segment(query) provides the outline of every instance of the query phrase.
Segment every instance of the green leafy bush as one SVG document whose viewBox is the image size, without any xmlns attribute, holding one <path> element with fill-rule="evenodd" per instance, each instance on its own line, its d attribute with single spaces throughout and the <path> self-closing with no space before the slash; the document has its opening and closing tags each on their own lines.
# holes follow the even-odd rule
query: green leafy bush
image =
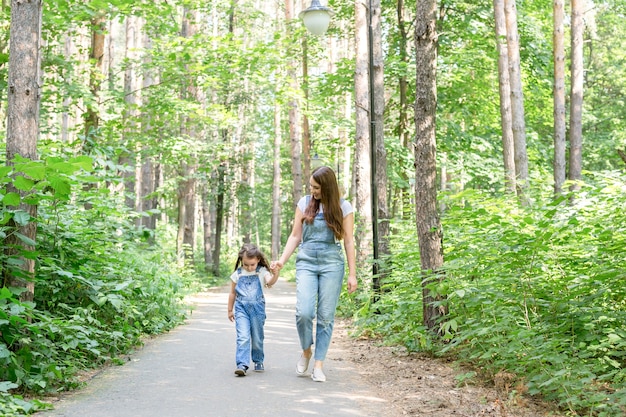
<svg viewBox="0 0 626 417">
<path fill-rule="evenodd" d="M 416 240 L 411 229 L 403 230 L 394 240 L 394 260 L 392 274 L 386 281 L 385 291 L 375 307 L 378 314 L 368 314 L 374 309 L 370 304 L 359 322 L 361 331 L 371 331 L 383 335 L 388 342 L 404 344 L 408 349 L 431 350 L 435 354 L 450 354 L 491 376 L 504 370 L 517 376 L 517 386 L 523 391 L 558 403 L 573 412 L 606 417 L 624 414 L 626 410 L 626 226 L 626 210 L 623 200 L 626 180 L 620 175 L 607 173 L 593 177 L 594 183 L 575 195 L 555 200 L 539 197 L 527 207 L 521 207 L 515 198 L 497 198 L 479 191 L 469 191 L 445 197 L 446 210 L 443 217 L 446 280 L 437 290 L 445 292 L 450 313 L 440 324 L 444 343 L 431 344 L 432 336 L 421 327 L 421 275 Z"/>
</svg>

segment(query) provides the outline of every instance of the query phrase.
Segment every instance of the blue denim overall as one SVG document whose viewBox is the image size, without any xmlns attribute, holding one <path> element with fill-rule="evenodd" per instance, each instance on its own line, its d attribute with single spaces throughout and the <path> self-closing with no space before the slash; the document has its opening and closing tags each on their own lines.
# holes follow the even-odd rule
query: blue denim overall
<svg viewBox="0 0 626 417">
<path fill-rule="evenodd" d="M 236 361 L 237 367 L 247 369 L 250 364 L 250 356 L 254 363 L 262 363 L 264 359 L 263 343 L 264 339 L 264 325 L 266 317 L 265 308 L 265 301 L 258 273 L 261 266 L 258 266 L 255 274 L 249 275 L 241 275 L 242 267 L 237 270 L 239 277 L 235 288 L 236 294 L 234 309 L 235 324 L 237 337 Z"/>
<path fill-rule="evenodd" d="M 323 213 L 318 213 L 312 224 L 303 223 L 303 235 L 296 259 L 296 289 L 297 293 L 296 310 L 296 324 L 302 349 L 308 349 L 313 343 L 313 319 L 316 318 L 315 348 L 314 359 L 324 361 L 331 339 L 334 325 L 335 311 L 338 303 L 345 271 L 345 265 L 344 258 L 340 243 L 336 241 L 335 237 L 331 229 L 327 226 Z"/>
</svg>

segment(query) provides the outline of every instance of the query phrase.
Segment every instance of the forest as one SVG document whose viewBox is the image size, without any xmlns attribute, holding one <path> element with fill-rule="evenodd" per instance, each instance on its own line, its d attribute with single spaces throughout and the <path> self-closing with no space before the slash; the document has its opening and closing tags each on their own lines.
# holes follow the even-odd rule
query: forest
<svg viewBox="0 0 626 417">
<path fill-rule="evenodd" d="M 489 380 L 502 371 L 514 376 L 509 401 L 526 395 L 556 404 L 565 415 L 608 417 L 626 414 L 626 0 L 391 0 L 320 1 L 333 13 L 326 33 L 310 34 L 298 16 L 317 0 L 263 2 L 258 0 L 2 0 L 0 15 L 0 138 L 2 142 L 0 229 L 2 280 L 0 291 L 0 415 L 25 416 L 50 407 L 45 396 L 81 387 L 81 372 L 119 363 L 148 336 L 164 333 L 183 323 L 191 308 L 184 297 L 226 283 L 242 242 L 254 242 L 275 260 L 290 233 L 296 201 L 307 192 L 311 169 L 324 164 L 335 169 L 343 194 L 355 207 L 359 291 L 342 295 L 338 312 L 354 322 L 353 334 L 455 361 L 473 370 L 458 381 Z M 292 262 L 284 268 L 283 279 L 294 279 Z"/>
</svg>

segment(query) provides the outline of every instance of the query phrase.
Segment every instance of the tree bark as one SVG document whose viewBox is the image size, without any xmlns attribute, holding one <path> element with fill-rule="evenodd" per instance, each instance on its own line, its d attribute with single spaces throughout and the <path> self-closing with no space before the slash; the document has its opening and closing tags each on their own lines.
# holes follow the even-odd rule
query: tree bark
<svg viewBox="0 0 626 417">
<path fill-rule="evenodd" d="M 505 189 L 512 193 L 516 193 L 516 177 L 514 140 L 512 126 L 511 101 L 511 92 L 508 56 L 506 19 L 504 9 L 504 0 L 494 0 L 495 30 L 497 44 L 498 58 L 499 92 L 502 135 L 504 169 Z"/>
<path fill-rule="evenodd" d="M 511 91 L 511 101 L 512 129 L 514 141 L 516 183 L 518 195 L 522 202 L 526 202 L 525 191 L 528 186 L 528 162 L 526 142 L 524 102 L 523 96 L 519 47 L 519 36 L 517 26 L 517 13 L 515 0 L 505 0 L 505 12 L 509 71 Z"/>
<path fill-rule="evenodd" d="M 565 97 L 565 58 L 564 35 L 564 0 L 554 0 L 553 7 L 553 40 L 554 80 L 553 103 L 554 127 L 554 160 L 553 164 L 554 194 L 559 196 L 562 192 L 562 188 L 566 177 L 566 120 Z"/>
<path fill-rule="evenodd" d="M 390 230 L 389 219 L 387 173 L 387 157 L 384 140 L 384 115 L 385 105 L 384 74 L 381 26 L 381 0 L 370 0 L 371 14 L 370 14 L 372 58 L 372 82 L 371 91 L 373 108 L 370 114 L 374 139 L 374 147 L 372 151 L 375 157 L 375 165 L 374 188 L 372 194 L 375 198 L 373 203 L 376 214 L 377 224 L 371 226 L 377 229 L 377 238 L 374 243 L 378 245 L 377 252 L 378 259 L 374 261 L 379 263 L 374 268 L 373 290 L 380 293 L 384 279 L 388 274 L 383 261 L 390 254 L 389 243 L 389 234 Z"/>
<path fill-rule="evenodd" d="M 289 130 L 291 153 L 291 159 L 293 182 L 293 196 L 292 207 L 295 209 L 297 203 L 303 194 L 303 181 L 309 182 L 309 178 L 303 178 L 302 165 L 302 146 L 300 124 L 300 110 L 297 97 L 292 96 L 288 102 L 289 112 Z M 295 92 L 300 90 L 296 73 L 297 61 L 293 59 L 288 63 L 287 74 L 291 92 Z M 294 17 L 294 10 L 293 0 L 285 0 L 285 17 L 286 21 L 291 21 Z M 286 30 L 289 32 L 289 25 Z"/>
<path fill-rule="evenodd" d="M 27 2 L 12 0 L 11 5 L 10 44 L 9 49 L 6 160 L 9 166 L 17 155 L 33 160 L 37 160 L 37 144 L 39 132 L 41 57 L 40 51 L 42 15 L 42 0 L 34 0 Z M 21 301 L 32 301 L 34 297 L 34 259 L 29 256 L 24 258 L 22 251 L 31 251 L 35 248 L 12 232 L 6 237 L 7 256 L 20 258 L 20 270 L 7 269 L 3 271 L 3 285 L 26 289 L 20 296 Z M 36 241 L 36 224 L 34 220 L 37 215 L 37 206 L 21 202 L 16 209 L 27 212 L 31 219 L 24 225 L 10 220 L 9 225 L 32 242 Z M 7 186 L 7 191 L 19 193 L 21 197 L 25 195 L 26 191 L 18 190 L 10 182 Z"/>
<path fill-rule="evenodd" d="M 448 313 L 444 308 L 435 306 L 435 302 L 441 300 L 441 296 L 432 291 L 430 284 L 442 280 L 443 276 L 439 270 L 443 264 L 443 234 L 437 209 L 436 128 L 436 111 L 437 99 L 436 80 L 437 58 L 436 7 L 436 0 L 417 0 L 417 7 L 415 32 L 416 62 L 416 87 L 415 120 L 416 133 L 415 146 L 415 178 L 416 221 L 422 271 L 425 276 L 422 281 L 423 307 L 423 323 L 429 329 L 435 329 L 438 318 Z"/>
<path fill-rule="evenodd" d="M 402 146 L 408 149 L 411 141 L 409 127 L 409 120 L 410 106 L 408 102 L 408 76 L 402 72 L 398 79 L 399 99 L 399 110 L 397 132 Z M 400 61 L 409 67 L 408 36 L 405 20 L 405 9 L 404 0 L 397 0 L 397 13 L 398 35 Z M 405 211 L 405 206 L 407 210 L 410 206 L 410 187 L 399 187 L 394 191 L 396 192 L 395 205 L 391 211 L 393 215 L 406 219 L 406 214 L 410 215 L 410 209 Z M 400 174 L 407 185 L 410 179 L 404 173 L 403 169 Z"/>
<path fill-rule="evenodd" d="M 147 146 L 144 146 L 142 152 L 140 181 L 138 181 L 141 185 L 138 198 L 139 204 L 138 210 L 147 214 L 140 216 L 141 226 L 152 231 L 156 229 L 156 214 L 150 213 L 157 208 L 157 202 L 156 198 L 153 194 L 157 188 L 156 166 L 157 155 L 152 155 Z M 150 51 L 144 55 L 143 88 L 145 91 L 157 82 L 152 72 L 149 68 L 151 63 L 150 56 Z M 142 130 L 147 136 L 152 129 L 151 120 L 149 114 L 142 115 Z M 142 43 L 144 50 L 151 51 L 152 47 L 152 40 L 148 34 L 144 34 Z"/>
<path fill-rule="evenodd" d="M 92 104 L 87 104 L 87 111 L 85 117 L 85 142 L 83 145 L 84 152 L 88 154 L 92 147 L 91 142 L 99 127 L 99 98 L 102 81 L 104 78 L 103 66 L 104 62 L 105 30 L 106 23 L 104 11 L 97 13 L 91 22 L 91 43 L 89 59 L 93 66 L 90 72 L 89 88 L 93 98 L 87 102 Z"/>
<path fill-rule="evenodd" d="M 274 108 L 274 132 L 273 155 L 273 170 L 272 193 L 272 206 L 271 229 L 271 255 L 272 259 L 279 259 L 281 248 L 281 212 L 280 189 L 281 178 L 280 159 L 280 151 L 282 139 L 281 128 L 281 106 L 277 101 Z"/>
<path fill-rule="evenodd" d="M 179 214 L 185 215 L 179 218 L 179 239 L 182 235 L 182 242 L 179 240 L 178 254 L 184 256 L 185 262 L 192 263 L 194 255 L 196 238 L 197 196 L 196 188 L 197 188 L 196 172 L 198 167 L 197 157 L 196 152 L 192 150 L 186 161 L 181 161 L 181 171 L 182 179 L 179 185 L 179 204 L 185 204 L 184 210 L 179 208 Z M 198 11 L 184 9 L 183 14 L 181 36 L 187 38 L 191 38 L 197 33 Z M 186 116 L 183 121 L 181 129 L 181 133 L 183 137 L 187 136 L 191 142 L 195 142 L 199 136 L 194 120 Z M 185 91 L 182 94 L 184 99 L 196 102 L 200 101 L 196 81 L 190 73 L 189 77 L 186 81 Z"/>
<path fill-rule="evenodd" d="M 368 30 L 368 14 L 367 3 L 360 0 L 355 0 L 355 39 L 356 57 L 355 80 L 355 104 L 356 126 L 354 171 L 356 190 L 355 210 L 359 214 L 355 218 L 355 239 L 357 251 L 356 255 L 358 264 L 365 264 L 373 253 L 371 183 L 370 129 L 370 105 L 369 86 L 370 80 Z"/>
<path fill-rule="evenodd" d="M 133 137 L 138 127 L 136 122 L 138 114 L 137 110 L 141 104 L 138 94 L 139 88 L 139 77 L 133 63 L 136 59 L 138 42 L 140 29 L 138 18 L 134 16 L 127 16 L 125 24 L 126 35 L 125 54 L 127 65 L 124 72 L 124 98 L 126 106 L 125 119 L 125 128 L 123 134 L 124 147 L 128 150 L 120 158 L 120 165 L 132 168 L 127 170 L 122 173 L 124 180 L 124 187 L 125 191 L 124 195 L 126 206 L 132 210 L 139 210 L 139 204 L 138 195 L 141 188 L 141 183 L 140 166 L 138 170 L 137 167 L 136 155 L 134 141 Z M 136 223 L 140 224 L 140 219 L 137 217 Z"/>
<path fill-rule="evenodd" d="M 583 18 L 584 0 L 571 0 L 571 81 L 570 104 L 570 115 L 569 138 L 570 145 L 569 164 L 569 180 L 572 181 L 571 190 L 579 190 L 582 177 L 582 119 L 583 97 L 583 35 L 584 25 Z"/>
</svg>

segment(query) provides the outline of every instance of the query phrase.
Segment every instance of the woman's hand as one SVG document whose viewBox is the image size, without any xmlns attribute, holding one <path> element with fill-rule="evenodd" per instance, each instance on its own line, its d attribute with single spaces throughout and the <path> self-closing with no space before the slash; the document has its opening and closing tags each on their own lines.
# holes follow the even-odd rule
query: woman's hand
<svg viewBox="0 0 626 417">
<path fill-rule="evenodd" d="M 348 277 L 347 286 L 348 293 L 352 293 L 357 290 L 358 284 L 356 276 L 351 275 Z"/>
</svg>

